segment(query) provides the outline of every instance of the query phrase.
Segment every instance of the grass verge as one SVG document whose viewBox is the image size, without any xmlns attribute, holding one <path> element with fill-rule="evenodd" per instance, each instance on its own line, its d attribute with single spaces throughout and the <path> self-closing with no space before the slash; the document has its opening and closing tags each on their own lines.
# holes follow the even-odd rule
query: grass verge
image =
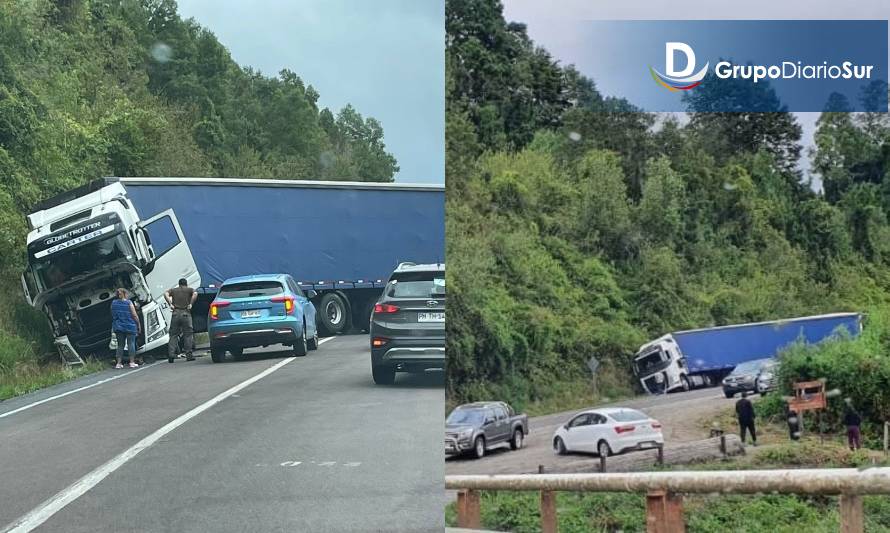
<svg viewBox="0 0 890 533">
<path fill-rule="evenodd" d="M 16 396 L 25 394 L 107 368 L 107 364 L 94 359 L 87 359 L 84 366 L 67 368 L 60 363 L 53 363 L 38 365 L 17 365 L 13 371 L 0 373 L 0 401 Z"/>
</svg>

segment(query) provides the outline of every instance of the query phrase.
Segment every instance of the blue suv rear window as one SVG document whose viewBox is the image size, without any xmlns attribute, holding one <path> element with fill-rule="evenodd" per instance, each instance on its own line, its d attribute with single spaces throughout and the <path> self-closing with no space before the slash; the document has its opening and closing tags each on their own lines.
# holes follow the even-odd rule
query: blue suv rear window
<svg viewBox="0 0 890 533">
<path fill-rule="evenodd" d="M 284 292 L 283 286 L 280 282 L 272 281 L 252 281 L 250 282 L 243 282 L 224 285 L 220 290 L 219 295 L 220 298 L 242 298 L 268 296 L 278 295 Z"/>
</svg>

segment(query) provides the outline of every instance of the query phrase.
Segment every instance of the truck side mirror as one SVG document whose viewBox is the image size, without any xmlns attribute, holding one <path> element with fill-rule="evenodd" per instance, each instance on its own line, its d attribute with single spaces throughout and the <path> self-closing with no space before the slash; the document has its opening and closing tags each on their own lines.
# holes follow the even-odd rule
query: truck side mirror
<svg viewBox="0 0 890 533">
<path fill-rule="evenodd" d="M 314 298 L 318 295 L 317 291 L 310 289 L 305 292 L 307 299 L 311 299 L 310 300 Z"/>
</svg>

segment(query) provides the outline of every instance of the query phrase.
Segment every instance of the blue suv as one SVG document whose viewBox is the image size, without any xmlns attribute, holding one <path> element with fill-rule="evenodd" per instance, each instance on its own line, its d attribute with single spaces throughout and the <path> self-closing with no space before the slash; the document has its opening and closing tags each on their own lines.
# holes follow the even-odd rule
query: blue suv
<svg viewBox="0 0 890 533">
<path fill-rule="evenodd" d="M 304 356 L 308 351 L 318 349 L 318 335 L 315 306 L 308 299 L 315 296 L 315 291 L 309 291 L 306 295 L 290 275 L 282 274 L 255 275 L 232 278 L 225 281 L 210 306 L 208 326 L 212 362 L 223 362 L 227 350 L 237 359 L 242 355 L 244 348 L 283 344 L 292 347 L 294 356 Z"/>
</svg>

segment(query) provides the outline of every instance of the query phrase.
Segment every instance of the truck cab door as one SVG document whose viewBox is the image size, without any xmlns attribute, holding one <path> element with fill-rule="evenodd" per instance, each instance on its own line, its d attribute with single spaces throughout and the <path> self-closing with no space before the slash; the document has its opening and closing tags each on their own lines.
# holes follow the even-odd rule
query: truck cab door
<svg viewBox="0 0 890 533">
<path fill-rule="evenodd" d="M 162 212 L 138 224 L 144 230 L 154 255 L 150 270 L 145 277 L 154 299 L 158 298 L 167 290 L 176 286 L 179 278 L 185 278 L 189 286 L 194 288 L 200 286 L 200 277 L 193 257 L 174 212 L 170 209 Z"/>
</svg>

